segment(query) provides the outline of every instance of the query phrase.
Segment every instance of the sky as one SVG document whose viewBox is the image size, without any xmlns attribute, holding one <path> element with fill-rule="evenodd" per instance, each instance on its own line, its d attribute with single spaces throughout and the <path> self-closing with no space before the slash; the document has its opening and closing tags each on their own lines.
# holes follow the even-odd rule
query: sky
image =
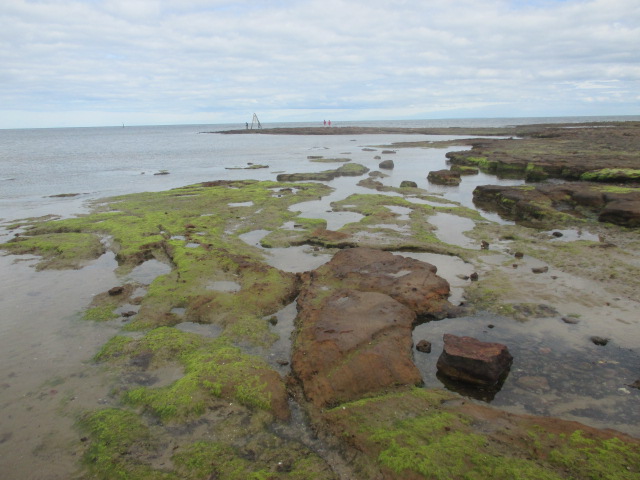
<svg viewBox="0 0 640 480">
<path fill-rule="evenodd" d="M 334 121 L 508 117 L 607 115 L 640 115 L 640 0 L 111 0 L 0 0 L 0 129 L 78 126 L 245 123 L 256 113 L 263 123 L 290 121 Z"/>
</svg>

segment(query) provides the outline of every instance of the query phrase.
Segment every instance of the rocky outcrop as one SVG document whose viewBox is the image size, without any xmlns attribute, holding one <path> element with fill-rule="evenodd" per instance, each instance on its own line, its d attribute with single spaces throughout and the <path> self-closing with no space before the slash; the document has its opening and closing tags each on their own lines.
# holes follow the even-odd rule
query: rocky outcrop
<svg viewBox="0 0 640 480">
<path fill-rule="evenodd" d="M 292 357 L 292 369 L 302 385 L 306 398 L 316 406 L 321 407 L 357 399 L 369 393 L 377 392 L 399 385 L 413 385 L 421 383 L 421 374 L 412 361 L 412 345 L 411 332 L 416 313 L 385 294 L 373 292 L 362 292 L 354 290 L 340 290 L 330 296 L 315 308 L 308 304 L 298 316 L 299 328 Z"/>
<path fill-rule="evenodd" d="M 444 170 L 433 171 L 429 172 L 427 179 L 432 183 L 442 185 L 459 185 L 461 181 L 460 173 L 449 170 L 444 169 Z"/>
<path fill-rule="evenodd" d="M 444 350 L 437 362 L 438 371 L 451 379 L 473 384 L 491 386 L 495 385 L 507 374 L 513 359 L 506 346 L 502 344 L 483 342 L 471 337 L 462 337 L 449 334 L 444 334 Z"/>
<path fill-rule="evenodd" d="M 384 160 L 379 164 L 379 168 L 384 169 L 393 169 L 395 165 L 394 164 L 393 160 Z"/>
<path fill-rule="evenodd" d="M 277 175 L 276 179 L 281 182 L 298 181 L 329 181 L 341 176 L 358 176 L 363 175 L 369 171 L 368 167 L 358 164 L 346 164 L 334 170 L 328 170 L 320 172 L 281 174 Z"/>
<path fill-rule="evenodd" d="M 449 284 L 437 275 L 435 266 L 417 260 L 370 248 L 353 248 L 339 251 L 331 261 L 316 270 L 300 275 L 303 285 L 298 301 L 297 333 L 294 341 L 291 365 L 293 377 L 299 382 L 306 398 L 316 406 L 321 407 L 358 399 L 369 394 L 384 391 L 401 386 L 420 384 L 422 380 L 419 372 L 412 359 L 412 327 L 419 319 L 438 318 L 454 314 L 457 309 L 448 302 Z"/>
<path fill-rule="evenodd" d="M 494 210 L 517 221 L 535 226 L 553 221 L 561 221 L 569 216 L 579 217 L 590 216 L 597 217 L 599 221 L 635 228 L 640 226 L 640 189 L 628 187 L 610 187 L 582 182 L 575 183 L 510 186 L 487 185 L 477 187 L 473 193 L 475 204 L 483 208 Z"/>
<path fill-rule="evenodd" d="M 306 295 L 314 292 L 319 288 L 342 288 L 383 293 L 406 306 L 416 313 L 418 320 L 439 319 L 449 316 L 456 316 L 460 311 L 447 300 L 450 294 L 449 283 L 437 275 L 437 268 L 430 264 L 414 259 L 371 248 L 361 248 L 342 249 L 326 264 L 314 271 L 303 275 L 303 280 L 307 285 L 297 302 L 304 304 Z"/>
</svg>

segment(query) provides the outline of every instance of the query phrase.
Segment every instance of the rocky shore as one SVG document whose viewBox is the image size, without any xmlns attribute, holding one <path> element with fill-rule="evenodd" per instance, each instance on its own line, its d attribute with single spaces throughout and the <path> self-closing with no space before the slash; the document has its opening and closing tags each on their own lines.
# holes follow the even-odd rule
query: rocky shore
<svg viewBox="0 0 640 480">
<path fill-rule="evenodd" d="M 94 368 L 108 370 L 116 379 L 106 406 L 81 412 L 77 426 L 83 478 L 126 479 L 577 479 L 590 478 L 633 479 L 640 478 L 640 438 L 608 428 L 597 428 L 565 418 L 509 412 L 474 399 L 492 396 L 511 378 L 535 401 L 550 380 L 563 353 L 537 346 L 536 357 L 549 356 L 543 374 L 518 360 L 521 345 L 490 341 L 489 335 L 445 332 L 416 349 L 414 331 L 434 332 L 457 320 L 473 329 L 485 313 L 523 330 L 522 342 L 540 319 L 555 318 L 555 328 L 572 328 L 592 314 L 629 328 L 629 344 L 620 346 L 636 359 L 640 281 L 640 123 L 629 122 L 603 125 L 539 125 L 494 129 L 415 129 L 325 128 L 238 130 L 223 134 L 349 135 L 390 133 L 470 136 L 457 140 L 399 143 L 372 148 L 396 150 L 468 147 L 447 154 L 451 169 L 434 173 L 429 180 L 450 189 L 477 172 L 526 180 L 521 186 L 481 185 L 473 192 L 477 208 L 499 212 L 506 220 L 502 223 L 487 221 L 480 211 L 449 202 L 409 181 L 396 188 L 383 182 L 385 173 L 340 158 L 341 167 L 314 173 L 280 174 L 272 181 L 213 181 L 161 192 L 127 195 L 96 202 L 90 214 L 68 219 L 26 219 L 10 226 L 16 238 L 0 246 L 7 253 L 38 255 L 38 269 L 80 269 L 109 250 L 115 253 L 121 275 L 149 261 L 163 262 L 169 270 L 148 284 L 126 282 L 96 296 L 84 315 L 87 321 L 110 322 L 121 330 L 94 356 Z M 341 176 L 361 177 L 358 192 L 331 203 L 332 212 L 359 214 L 358 220 L 329 231 L 326 220 L 302 217 L 295 205 L 318 200 L 332 191 L 331 180 Z M 286 272 L 268 263 L 268 249 L 301 247 L 332 258 L 322 266 L 299 273 Z M 439 255 L 469 266 L 469 275 L 458 274 L 464 298 L 453 303 L 452 284 L 434 264 L 411 257 L 416 253 Z M 472 246 L 444 242 L 435 226 L 437 217 L 472 223 L 466 235 Z M 275 350 L 280 311 L 295 303 L 290 350 Z M 419 366 L 430 355 L 438 376 L 447 377 L 437 389 Z M 619 387 L 633 410 L 640 393 L 631 377 Z M 590 348 L 612 348 L 606 336 L 603 341 L 576 339 Z M 584 230 L 595 236 L 568 242 L 559 239 Z M 258 247 L 244 240 L 254 232 L 264 232 Z M 195 325 L 208 327 L 208 336 L 187 330 Z M 400 156 L 380 169 L 388 171 L 403 162 Z M 594 354 L 594 369 L 609 361 Z M 602 320 L 603 336 L 612 327 Z M 638 422 L 637 410 L 627 417 Z"/>
</svg>

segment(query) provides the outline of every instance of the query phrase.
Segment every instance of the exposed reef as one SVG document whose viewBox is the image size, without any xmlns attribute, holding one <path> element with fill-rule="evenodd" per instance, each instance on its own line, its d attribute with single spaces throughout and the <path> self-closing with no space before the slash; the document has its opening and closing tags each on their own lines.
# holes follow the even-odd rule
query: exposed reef
<svg viewBox="0 0 640 480">
<path fill-rule="evenodd" d="M 241 130 L 224 133 L 329 135 L 367 133 L 486 135 L 508 137 L 446 140 L 472 149 L 449 155 L 455 177 L 482 171 L 536 181 L 556 177 L 559 181 L 510 187 L 484 186 L 476 189 L 475 202 L 517 222 L 503 225 L 407 181 L 397 188 L 381 182 L 382 173 L 360 180 L 359 192 L 331 202 L 331 211 L 355 216 L 353 221 L 330 231 L 325 220 L 303 217 L 294 205 L 320 199 L 333 191 L 329 186 L 305 181 L 331 180 L 338 175 L 363 175 L 369 170 L 344 158 L 308 159 L 345 164 L 334 170 L 278 176 L 278 181 L 212 181 L 161 192 L 120 196 L 94 203 L 92 212 L 75 218 L 26 219 L 10 227 L 21 231 L 1 248 L 11 254 L 39 255 L 38 269 L 80 268 L 110 250 L 122 275 L 148 263 L 162 265 L 162 273 L 146 284 L 128 280 L 94 297 L 83 316 L 119 331 L 96 354 L 91 368 L 105 370 L 114 380 L 104 407 L 79 414 L 77 448 L 85 477 L 109 479 L 329 479 L 637 479 L 640 475 L 640 439 L 567 420 L 509 413 L 444 389 L 422 387 L 430 378 L 418 365 L 412 330 L 461 321 L 470 329 L 483 321 L 477 312 L 500 314 L 505 326 L 527 321 L 534 332 L 536 319 L 555 319 L 562 328 L 582 328 L 588 320 L 568 309 L 578 304 L 605 316 L 611 296 L 623 305 L 618 311 L 634 311 L 640 289 L 637 180 L 639 124 L 630 122 L 578 129 L 570 125 L 509 127 L 498 129 L 388 129 L 338 128 Z M 269 249 L 304 245 L 332 260 L 303 274 L 286 272 L 268 264 Z M 273 345 L 279 341 L 276 316 L 295 302 L 297 311 L 286 359 L 273 355 Z M 542 402 L 538 389 L 550 389 L 550 379 L 520 363 L 517 380 L 522 388 L 536 388 L 532 402 Z M 467 244 L 448 244 L 437 234 L 436 217 L 466 225 Z M 410 257 L 409 252 L 436 254 L 464 267 L 467 275 L 446 277 L 433 264 Z M 484 383 L 499 384 L 508 371 L 515 345 L 502 345 L 498 371 Z M 584 334 L 584 343 L 599 353 L 617 346 L 607 331 L 599 335 Z M 589 228 L 594 237 L 565 243 L 568 228 Z M 435 343 L 424 342 L 417 355 L 436 358 L 439 338 L 426 336 Z M 636 372 L 621 384 L 620 399 L 635 394 Z M 393 149 L 444 146 L 438 141 L 395 144 Z M 536 353 L 562 359 L 563 352 L 544 345 Z M 465 292 L 454 304 L 451 290 L 457 277 Z M 609 360 L 595 355 L 587 366 L 594 371 Z M 259 243 L 246 243 L 242 235 L 261 232 Z M 185 331 L 194 326 L 210 329 L 206 335 Z M 482 342 L 479 348 L 497 349 L 496 343 Z M 576 278 L 589 287 L 575 287 Z"/>
</svg>

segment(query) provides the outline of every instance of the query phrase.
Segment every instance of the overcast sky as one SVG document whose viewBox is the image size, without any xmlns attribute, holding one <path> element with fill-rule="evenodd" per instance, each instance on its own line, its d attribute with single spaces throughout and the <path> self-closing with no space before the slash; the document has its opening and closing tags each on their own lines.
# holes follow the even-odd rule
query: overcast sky
<svg viewBox="0 0 640 480">
<path fill-rule="evenodd" d="M 263 122 L 294 121 L 351 120 L 640 114 L 640 0 L 623 0 L 161 0 L 0 0 L 0 128 L 153 124 L 250 122 L 255 111 Z"/>
</svg>

